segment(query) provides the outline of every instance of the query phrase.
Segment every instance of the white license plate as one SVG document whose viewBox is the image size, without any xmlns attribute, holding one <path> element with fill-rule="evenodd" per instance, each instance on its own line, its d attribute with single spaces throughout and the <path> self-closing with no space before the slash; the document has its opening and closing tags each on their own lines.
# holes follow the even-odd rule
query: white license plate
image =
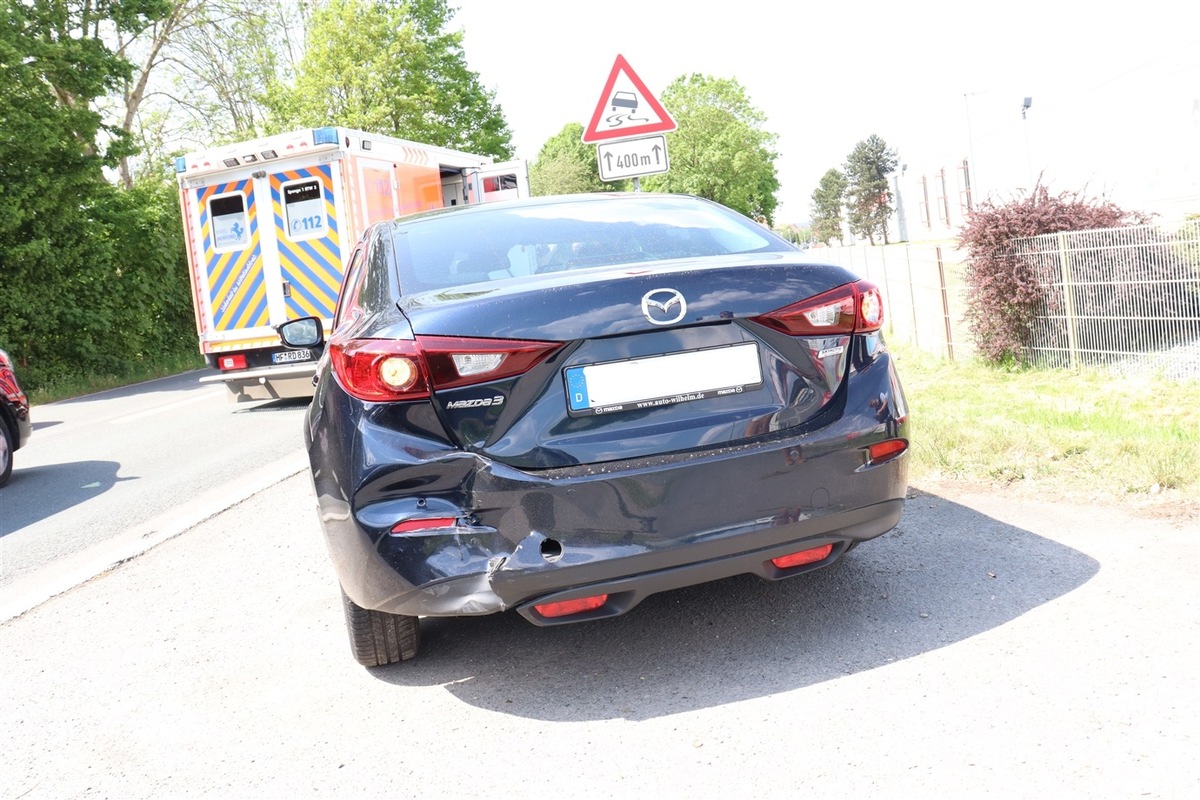
<svg viewBox="0 0 1200 800">
<path fill-rule="evenodd" d="M 569 368 L 565 370 L 569 412 L 576 417 L 642 409 L 738 393 L 762 385 L 762 378 L 758 347 L 754 342 L 729 346 Z"/>
<path fill-rule="evenodd" d="M 283 363 L 287 363 L 309 361 L 313 359 L 313 352 L 304 348 L 299 350 L 290 350 L 277 352 L 272 355 L 273 362 L 278 364 Z"/>
</svg>

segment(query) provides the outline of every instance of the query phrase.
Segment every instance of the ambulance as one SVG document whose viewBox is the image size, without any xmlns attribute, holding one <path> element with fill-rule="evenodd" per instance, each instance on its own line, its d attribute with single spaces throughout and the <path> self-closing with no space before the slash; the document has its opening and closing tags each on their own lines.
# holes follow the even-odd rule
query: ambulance
<svg viewBox="0 0 1200 800">
<path fill-rule="evenodd" d="M 310 396 L 319 350 L 283 348 L 275 327 L 291 319 L 315 315 L 323 320 L 328 334 L 346 262 L 358 238 L 371 223 L 424 210 L 529 196 L 527 165 L 522 161 L 496 163 L 490 158 L 341 127 L 325 127 L 291 132 L 195 152 L 175 159 L 200 350 L 216 372 L 200 381 L 225 383 L 234 402 Z"/>
</svg>

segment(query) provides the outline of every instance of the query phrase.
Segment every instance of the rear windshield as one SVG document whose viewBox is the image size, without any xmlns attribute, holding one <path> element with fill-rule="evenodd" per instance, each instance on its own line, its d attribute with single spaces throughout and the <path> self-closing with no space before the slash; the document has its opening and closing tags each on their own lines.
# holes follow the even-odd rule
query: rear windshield
<svg viewBox="0 0 1200 800">
<path fill-rule="evenodd" d="M 560 203 L 478 208 L 408 219 L 397 226 L 395 240 L 401 285 L 405 294 L 531 275 L 671 259 L 789 250 L 794 248 L 767 229 L 718 205 L 687 196 L 647 196 L 564 201 Z"/>
</svg>

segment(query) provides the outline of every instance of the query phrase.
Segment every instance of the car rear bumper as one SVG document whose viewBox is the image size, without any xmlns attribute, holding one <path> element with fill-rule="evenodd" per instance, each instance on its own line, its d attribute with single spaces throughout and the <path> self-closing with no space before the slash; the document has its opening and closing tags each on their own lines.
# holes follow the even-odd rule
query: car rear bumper
<svg viewBox="0 0 1200 800">
<path fill-rule="evenodd" d="M 356 512 L 317 487 L 329 549 L 344 591 L 360 606 L 397 614 L 443 616 L 485 614 L 514 608 L 536 624 L 553 624 L 623 614 L 651 593 L 744 573 L 777 580 L 828 565 L 854 544 L 883 534 L 898 522 L 907 485 L 907 453 L 880 465 L 866 465 L 865 446 L 885 438 L 906 438 L 906 423 L 885 427 L 851 416 L 814 434 L 681 456 L 527 473 L 458 450 L 388 473 L 388 484 L 424 487 L 428 491 L 387 498 L 363 490 Z M 545 619 L 533 605 L 600 594 L 611 595 L 601 608 L 571 617 Z M 392 535 L 387 532 L 396 520 L 423 516 L 456 518 L 457 526 L 419 534 Z M 830 554 L 815 563 L 787 569 L 774 567 L 771 558 L 830 544 Z"/>
</svg>

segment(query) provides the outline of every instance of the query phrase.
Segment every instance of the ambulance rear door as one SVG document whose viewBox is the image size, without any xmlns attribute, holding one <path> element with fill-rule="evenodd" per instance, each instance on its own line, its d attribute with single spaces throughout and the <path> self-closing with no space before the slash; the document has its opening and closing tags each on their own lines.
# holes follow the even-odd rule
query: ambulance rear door
<svg viewBox="0 0 1200 800">
<path fill-rule="evenodd" d="M 307 316 L 320 317 L 330 328 L 343 273 L 343 241 L 347 234 L 343 229 L 343 200 L 341 188 L 341 161 L 330 160 L 322 163 L 286 168 L 279 164 L 267 177 L 272 205 L 273 235 L 277 256 L 283 312 L 272 317 L 272 325 Z"/>
<path fill-rule="evenodd" d="M 528 180 L 528 164 L 524 159 L 493 164 L 473 169 L 469 172 L 470 202 L 477 203 L 484 203 L 530 196 Z"/>
<path fill-rule="evenodd" d="M 264 213 L 269 220 L 269 200 L 265 200 L 261 187 L 248 170 L 189 182 L 183 188 L 188 194 L 193 239 L 200 262 L 195 271 L 202 350 L 207 353 L 247 346 L 259 346 L 279 340 L 272 327 L 268 295 L 272 293 L 264 274 L 264 246 L 260 220 Z"/>
</svg>

